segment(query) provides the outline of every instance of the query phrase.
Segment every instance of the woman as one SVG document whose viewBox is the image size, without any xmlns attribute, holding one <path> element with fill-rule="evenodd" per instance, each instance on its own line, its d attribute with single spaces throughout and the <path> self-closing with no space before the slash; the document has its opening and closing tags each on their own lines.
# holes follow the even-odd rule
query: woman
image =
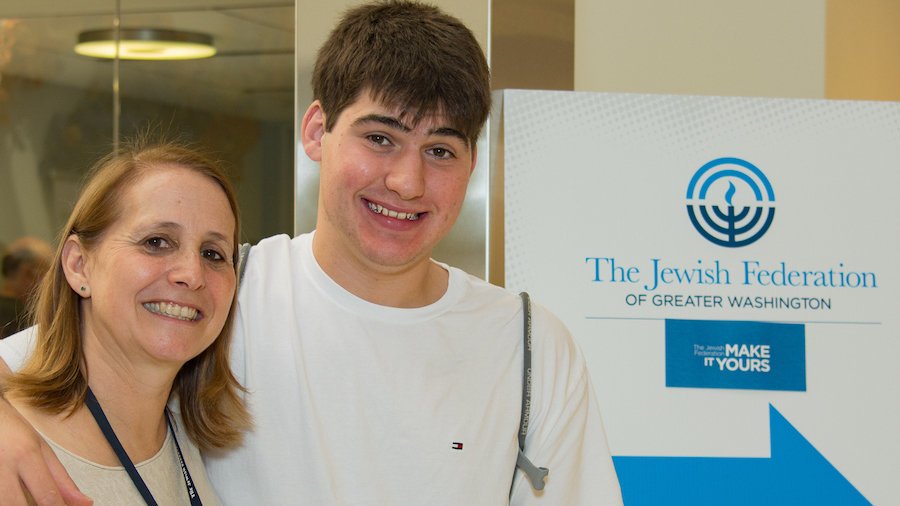
<svg viewBox="0 0 900 506">
<path fill-rule="evenodd" d="M 233 188 L 219 166 L 194 150 L 170 144 L 136 147 L 117 155 L 110 155 L 96 165 L 60 237 L 53 265 L 42 283 L 35 306 L 34 351 L 9 381 L 6 396 L 46 439 L 82 491 L 99 504 L 180 504 L 219 503 L 210 486 L 198 451 L 237 445 L 250 420 L 239 395 L 240 388 L 227 366 L 236 289 L 236 267 L 239 232 L 237 205 Z"/>
</svg>

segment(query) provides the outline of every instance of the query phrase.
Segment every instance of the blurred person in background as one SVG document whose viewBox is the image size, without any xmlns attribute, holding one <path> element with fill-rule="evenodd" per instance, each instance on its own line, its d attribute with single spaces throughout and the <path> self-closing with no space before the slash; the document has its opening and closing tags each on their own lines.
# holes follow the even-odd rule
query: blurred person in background
<svg viewBox="0 0 900 506">
<path fill-rule="evenodd" d="M 34 292 L 36 286 L 49 267 L 53 252 L 51 247 L 47 242 L 37 238 L 27 236 L 14 240 L 5 251 L 0 264 L 3 280 L 0 290 L 0 340 L 27 327 L 27 307 L 30 295 Z"/>
</svg>

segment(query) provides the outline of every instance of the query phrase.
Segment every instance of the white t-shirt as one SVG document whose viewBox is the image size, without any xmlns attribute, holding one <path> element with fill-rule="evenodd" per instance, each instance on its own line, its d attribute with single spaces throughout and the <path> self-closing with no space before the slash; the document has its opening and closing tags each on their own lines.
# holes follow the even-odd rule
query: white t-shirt
<svg viewBox="0 0 900 506">
<path fill-rule="evenodd" d="M 247 399 L 255 424 L 241 448 L 222 455 L 205 455 L 209 476 L 225 504 L 406 505 L 498 505 L 507 503 L 518 449 L 516 436 L 521 412 L 523 311 L 520 297 L 449 266 L 449 288 L 440 300 L 423 308 L 403 309 L 374 305 L 345 291 L 325 274 L 313 258 L 311 233 L 293 239 L 278 235 L 253 246 L 241 289 L 231 367 L 249 391 Z M 596 400 L 583 358 L 563 324 L 540 305 L 533 306 L 533 394 L 526 453 L 536 465 L 550 468 L 544 492 L 535 492 L 521 472 L 517 472 L 511 505 L 620 505 L 621 497 Z"/>
</svg>

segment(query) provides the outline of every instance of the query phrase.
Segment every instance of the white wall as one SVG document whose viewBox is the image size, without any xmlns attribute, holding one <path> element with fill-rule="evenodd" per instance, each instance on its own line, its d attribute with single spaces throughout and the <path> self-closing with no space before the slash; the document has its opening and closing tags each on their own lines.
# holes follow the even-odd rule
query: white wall
<svg viewBox="0 0 900 506">
<path fill-rule="evenodd" d="M 825 38 L 825 0 L 702 0 L 680 1 L 650 0 L 575 0 L 575 90 L 588 91 L 813 98 L 824 98 Z"/>
</svg>

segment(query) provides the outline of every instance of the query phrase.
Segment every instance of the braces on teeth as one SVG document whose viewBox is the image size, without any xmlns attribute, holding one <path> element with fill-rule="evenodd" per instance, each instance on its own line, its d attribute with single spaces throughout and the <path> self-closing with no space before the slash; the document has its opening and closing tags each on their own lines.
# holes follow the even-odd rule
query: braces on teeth
<svg viewBox="0 0 900 506">
<path fill-rule="evenodd" d="M 420 214 L 416 213 L 409 213 L 393 211 L 382 206 L 368 201 L 368 206 L 372 211 L 389 217 L 403 220 L 414 221 L 418 220 Z"/>
</svg>

